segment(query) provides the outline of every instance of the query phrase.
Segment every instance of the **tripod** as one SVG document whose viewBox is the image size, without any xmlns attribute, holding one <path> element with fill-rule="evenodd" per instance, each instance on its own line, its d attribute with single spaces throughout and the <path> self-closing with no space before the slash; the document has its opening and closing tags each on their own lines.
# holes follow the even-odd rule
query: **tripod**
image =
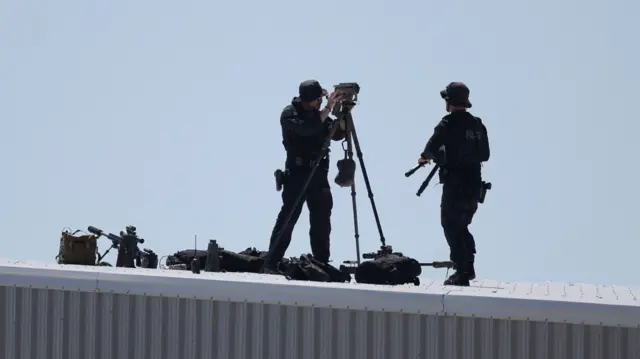
<svg viewBox="0 0 640 359">
<path fill-rule="evenodd" d="M 352 161 L 353 159 L 353 148 L 355 147 L 356 152 L 362 172 L 365 183 L 379 234 L 382 247 L 386 246 L 386 242 L 378 213 L 369 179 L 364 161 L 363 156 L 351 113 L 350 112 L 345 115 L 346 129 L 345 141 L 347 145 L 346 154 L 346 158 Z M 354 224 L 354 235 L 356 247 L 356 252 L 357 264 L 360 265 L 361 261 L 361 257 L 359 241 L 359 229 L 357 213 L 356 190 L 355 179 L 351 185 L 352 208 Z M 344 148 L 344 141 L 343 143 L 343 150 Z"/>
<path fill-rule="evenodd" d="M 345 121 L 345 140 L 342 142 L 347 144 L 346 157 L 353 162 L 353 147 L 355 147 L 367 189 L 382 244 L 384 247 L 386 242 L 382 229 L 366 169 L 364 162 L 362 153 L 353 122 L 353 118 L 351 114 L 351 110 L 355 104 L 354 102 L 346 101 L 341 104 L 341 111 L 337 114 L 337 118 L 324 142 L 320 152 L 312 163 L 310 172 L 301 190 L 283 222 L 276 238 L 273 248 L 277 248 L 281 240 L 283 235 L 288 228 L 294 213 L 299 205 L 319 165 L 328 152 L 330 144 L 339 126 L 341 120 Z M 356 246 L 357 261 L 360 265 L 359 229 L 357 215 L 355 180 L 351 185 L 352 206 L 354 222 L 354 234 Z M 268 257 L 273 255 L 269 252 Z"/>
</svg>

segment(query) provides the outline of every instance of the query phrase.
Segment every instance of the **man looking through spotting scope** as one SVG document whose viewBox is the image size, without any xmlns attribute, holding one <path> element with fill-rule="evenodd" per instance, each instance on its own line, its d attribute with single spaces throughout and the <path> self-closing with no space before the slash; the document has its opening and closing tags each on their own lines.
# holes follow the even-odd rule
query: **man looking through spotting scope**
<svg viewBox="0 0 640 359">
<path fill-rule="evenodd" d="M 333 200 L 328 178 L 329 164 L 329 150 L 322 149 L 331 134 L 331 140 L 339 141 L 345 138 L 345 121 L 335 121 L 328 116 L 340 98 L 335 92 L 329 95 L 316 80 L 306 80 L 299 85 L 299 96 L 294 98 L 283 110 L 280 117 L 282 132 L 283 144 L 286 152 L 285 171 L 276 171 L 277 186 L 282 188 L 282 199 L 283 203 L 271 235 L 268 255 L 263 268 L 264 273 L 278 273 L 277 265 L 282 259 L 290 244 L 293 229 L 301 213 L 303 204 L 306 202 L 309 212 L 310 229 L 309 233 L 312 253 L 315 259 L 325 263 L 329 261 L 330 251 L 331 216 Z M 326 106 L 320 111 L 324 96 L 328 98 Z M 314 172 L 315 161 L 320 158 L 320 162 Z M 306 189 L 304 187 L 308 180 L 308 185 Z"/>
<path fill-rule="evenodd" d="M 474 265 L 476 250 L 475 240 L 468 228 L 478 208 L 478 204 L 482 202 L 487 188 L 486 183 L 482 181 L 481 163 L 489 160 L 490 153 L 487 129 L 480 118 L 474 116 L 466 110 L 472 106 L 469 100 L 470 90 L 463 82 L 451 82 L 440 94 L 445 101 L 447 114 L 437 125 L 418 161 L 421 166 L 434 161 L 439 167 L 439 177 L 443 187 L 441 202 L 441 224 L 450 249 L 450 260 L 456 264 L 456 272 L 445 281 L 445 285 L 469 286 L 469 282 L 476 278 Z"/>
</svg>

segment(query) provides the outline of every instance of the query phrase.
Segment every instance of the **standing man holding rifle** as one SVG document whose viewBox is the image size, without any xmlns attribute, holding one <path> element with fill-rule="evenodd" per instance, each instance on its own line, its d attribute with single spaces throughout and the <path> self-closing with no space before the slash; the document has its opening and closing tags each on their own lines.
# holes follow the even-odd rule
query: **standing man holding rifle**
<svg viewBox="0 0 640 359">
<path fill-rule="evenodd" d="M 469 100 L 470 89 L 462 82 L 451 82 L 440 94 L 445 101 L 447 114 L 438 124 L 418 160 L 418 168 L 435 161 L 436 166 L 419 191 L 418 196 L 438 169 L 440 182 L 443 186 L 441 205 L 441 224 L 450 249 L 450 260 L 456 264 L 456 272 L 445 281 L 444 285 L 469 286 L 469 282 L 476 277 L 474 265 L 476 250 L 475 240 L 468 228 L 478 208 L 478 204 L 483 202 L 486 191 L 491 185 L 482 181 L 481 163 L 489 160 L 490 150 L 487 130 L 480 118 L 474 116 L 466 110 L 472 106 Z M 414 172 L 409 171 L 404 175 L 409 176 Z"/>
</svg>

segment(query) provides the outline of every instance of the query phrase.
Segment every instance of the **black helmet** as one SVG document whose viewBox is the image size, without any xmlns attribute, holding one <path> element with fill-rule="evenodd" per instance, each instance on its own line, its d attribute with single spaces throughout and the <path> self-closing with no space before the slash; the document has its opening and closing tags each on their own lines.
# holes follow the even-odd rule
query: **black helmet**
<svg viewBox="0 0 640 359">
<path fill-rule="evenodd" d="M 306 102 L 313 101 L 317 99 L 327 95 L 327 91 L 320 85 L 318 81 L 314 80 L 307 80 L 302 82 L 299 86 L 299 94 L 300 100 Z"/>
<path fill-rule="evenodd" d="M 440 91 L 441 97 L 451 105 L 454 106 L 460 106 L 468 108 L 473 107 L 469 100 L 470 90 L 464 83 L 460 82 L 451 82 L 444 90 Z"/>
</svg>

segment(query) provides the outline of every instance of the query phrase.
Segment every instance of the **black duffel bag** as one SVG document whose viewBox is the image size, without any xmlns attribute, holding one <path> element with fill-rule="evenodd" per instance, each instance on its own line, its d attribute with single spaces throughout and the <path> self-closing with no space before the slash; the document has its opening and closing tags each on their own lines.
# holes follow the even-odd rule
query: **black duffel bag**
<svg viewBox="0 0 640 359">
<path fill-rule="evenodd" d="M 167 257 L 165 262 L 167 267 L 177 269 L 191 270 L 191 263 L 195 256 L 198 259 L 200 270 L 204 270 L 205 265 L 207 256 L 207 251 L 201 250 L 188 249 L 174 253 L 174 254 Z"/>
<path fill-rule="evenodd" d="M 412 258 L 396 254 L 386 254 L 369 261 L 362 262 L 357 268 L 355 272 L 355 279 L 357 283 L 377 284 L 386 285 L 399 285 L 411 283 L 419 285 L 419 276 L 423 272 L 419 262 Z"/>
<path fill-rule="evenodd" d="M 327 263 L 324 263 L 317 260 L 310 254 L 306 254 L 296 258 L 285 259 L 278 264 L 278 269 L 283 275 L 289 279 L 294 280 L 325 282 L 350 282 L 351 278 L 350 274 L 342 271 L 339 269 Z"/>
<path fill-rule="evenodd" d="M 245 250 L 237 253 L 235 252 L 221 249 L 219 250 L 220 272 L 238 272 L 259 273 L 264 263 L 267 252 L 259 251 L 254 248 L 248 248 Z M 200 270 L 204 270 L 206 264 L 208 253 L 206 250 L 197 250 L 189 249 L 177 252 L 167 257 L 166 262 L 166 266 L 173 269 L 191 270 L 191 264 L 194 257 L 198 258 Z"/>
<path fill-rule="evenodd" d="M 255 248 L 247 248 L 246 250 L 236 253 L 231 251 L 223 250 L 220 251 L 220 267 L 221 271 L 236 272 L 259 273 L 264 263 L 268 252 L 263 251 L 259 251 Z"/>
</svg>

